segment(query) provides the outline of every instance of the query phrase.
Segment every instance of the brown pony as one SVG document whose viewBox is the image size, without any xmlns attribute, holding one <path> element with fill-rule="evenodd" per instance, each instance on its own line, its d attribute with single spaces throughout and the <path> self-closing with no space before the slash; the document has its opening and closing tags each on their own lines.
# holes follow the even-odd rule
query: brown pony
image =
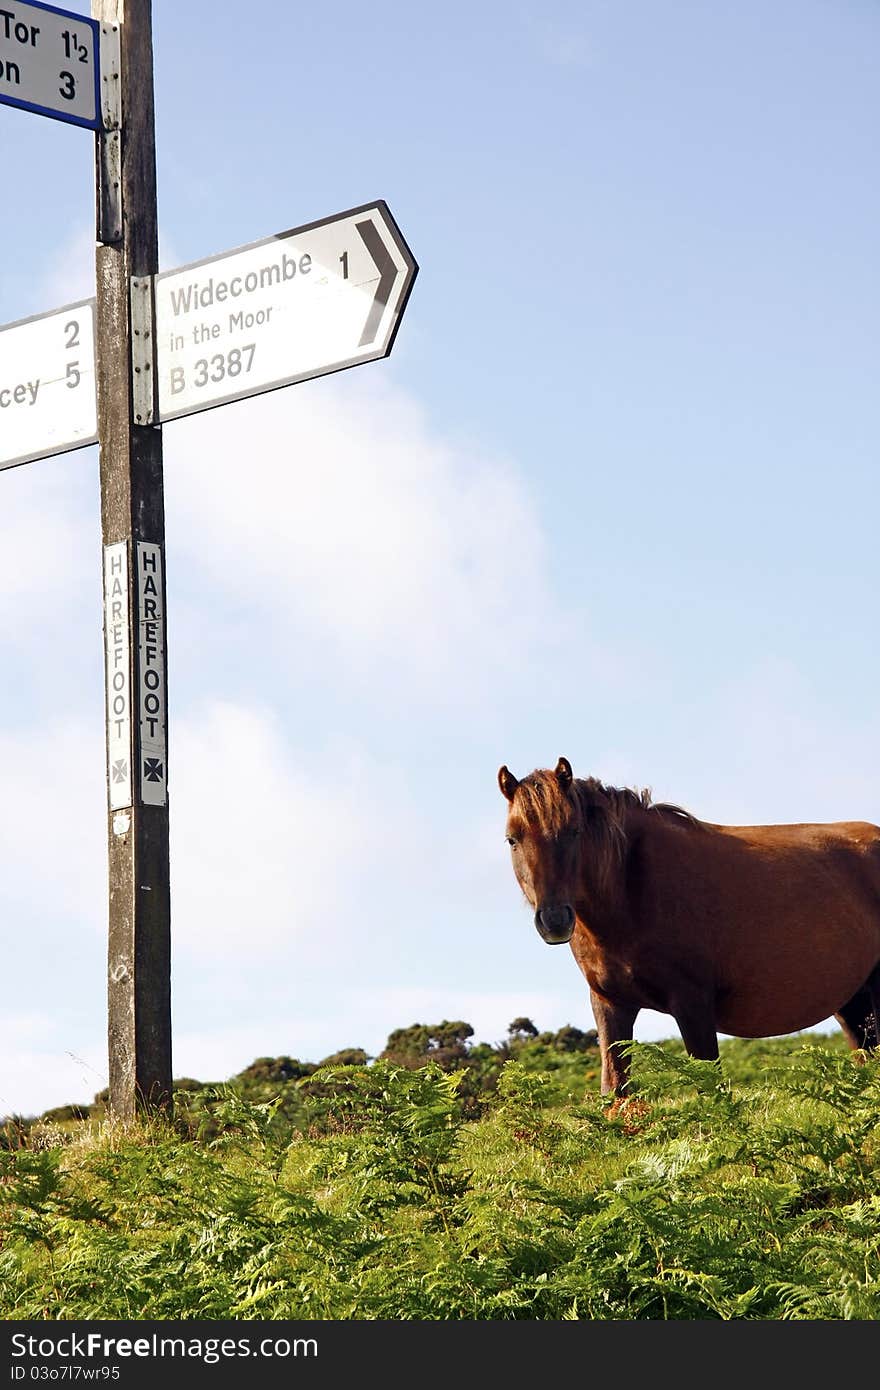
<svg viewBox="0 0 880 1390">
<path fill-rule="evenodd" d="M 674 1017 L 688 1052 L 696 1058 L 718 1059 L 717 1031 L 740 1037 L 764 1037 L 800 1031 L 835 1015 L 852 1048 L 873 1051 L 880 1040 L 880 826 L 861 822 L 748 826 L 704 823 L 677 806 L 653 803 L 649 793 L 609 787 L 594 779 L 574 779 L 569 761 L 560 757 L 555 770 L 536 770 L 519 780 L 503 765 L 497 779 L 508 804 L 507 831 L 514 871 L 545 943 L 568 943 L 589 986 L 602 1057 L 602 1093 L 626 1094 L 628 1062 L 616 1043 L 631 1039 L 636 1016 L 645 1007 Z"/>
</svg>

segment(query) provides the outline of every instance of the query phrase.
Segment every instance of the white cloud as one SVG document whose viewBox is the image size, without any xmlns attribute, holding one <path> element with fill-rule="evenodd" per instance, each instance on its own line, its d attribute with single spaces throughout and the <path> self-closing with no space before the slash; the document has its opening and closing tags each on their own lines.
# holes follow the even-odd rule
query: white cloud
<svg viewBox="0 0 880 1390">
<path fill-rule="evenodd" d="M 27 1013 L 7 1015 L 0 1019 L 0 1117 L 14 1115 L 30 1116 L 64 1104 L 87 1104 L 107 1083 L 107 1052 L 98 1045 L 94 1030 L 79 1023 L 63 1023 L 50 1014 Z"/>
<path fill-rule="evenodd" d="M 3 486 L 2 539 L 0 546 L 0 633 L 5 641 L 48 642 L 49 631 L 58 624 L 64 597 L 69 601 L 72 575 L 79 585 L 91 559 L 95 574 L 100 575 L 98 548 L 89 553 L 83 525 L 81 484 L 84 470 L 77 466 L 82 455 L 78 452 L 0 472 Z M 100 580 L 96 578 L 94 592 L 96 611 L 100 612 Z M 99 522 L 93 522 L 96 542 L 99 536 Z M 42 647 L 44 658 L 48 656 L 48 646 Z M 65 460 L 77 461 L 65 468 Z"/>
<path fill-rule="evenodd" d="M 860 718 L 851 710 L 843 719 L 803 668 L 772 657 L 758 660 L 719 693 L 715 709 L 702 728 L 689 773 L 696 790 L 687 807 L 704 818 L 727 823 L 752 823 L 878 819 L 877 788 L 880 765 L 877 717 Z"/>
<path fill-rule="evenodd" d="M 96 293 L 96 253 L 97 245 L 94 226 L 83 222 L 70 225 L 65 239 L 46 273 L 37 282 L 36 302 L 42 307 L 34 308 L 35 313 L 49 312 L 66 304 L 93 298 Z M 174 248 L 162 235 L 160 269 L 172 269 L 179 263 L 174 258 Z"/>
<path fill-rule="evenodd" d="M 354 758 L 347 767 L 336 768 L 332 779 L 310 775 L 294 767 L 289 737 L 276 712 L 214 701 L 172 725 L 170 776 L 173 915 L 177 950 L 234 959 L 266 962 L 275 953 L 301 952 L 311 933 L 343 918 L 356 880 L 379 847 L 388 828 L 373 815 L 373 796 L 363 792 L 367 769 Z"/>
<path fill-rule="evenodd" d="M 586 1032 L 595 1026 L 584 981 L 571 990 L 536 989 L 525 982 L 522 990 L 491 991 L 466 989 L 459 991 L 418 986 L 385 988 L 375 985 L 358 993 L 347 989 L 337 997 L 335 1010 L 329 1015 L 319 999 L 305 1000 L 292 989 L 291 1017 L 272 1016 L 194 1029 L 190 1020 L 181 1020 L 174 1033 L 174 1075 L 189 1075 L 204 1081 L 225 1081 L 259 1056 L 296 1055 L 300 1061 L 316 1062 L 346 1047 L 362 1047 L 371 1055 L 379 1055 L 393 1029 L 419 1024 L 435 1025 L 444 1020 L 463 1020 L 475 1029 L 471 1041 L 496 1046 L 507 1038 L 510 1023 L 517 1017 L 528 1017 L 540 1031 L 554 1031 L 568 1023 Z M 667 1015 L 644 1010 L 637 1020 L 635 1035 L 639 1041 L 654 1041 L 679 1036 L 674 1020 Z M 566 961 L 572 973 L 568 979 L 577 981 L 576 966 Z"/>
<path fill-rule="evenodd" d="M 165 430 L 166 487 L 174 517 L 171 541 L 208 579 L 218 602 L 247 603 L 277 649 L 288 649 L 292 664 L 303 656 L 330 664 L 350 681 L 366 679 L 393 698 L 459 704 L 483 697 L 498 673 L 558 635 L 554 606 L 547 591 L 544 540 L 526 488 L 510 463 L 486 457 L 438 437 L 410 398 L 373 377 L 366 388 L 346 373 L 343 387 L 334 382 L 311 383 L 292 398 L 283 392 L 170 424 Z"/>
<path fill-rule="evenodd" d="M 94 227 L 83 223 L 71 227 L 66 240 L 40 283 L 40 300 L 45 303 L 45 313 L 67 304 L 91 298 L 95 295 L 95 260 L 96 244 Z"/>
<path fill-rule="evenodd" d="M 784 821 L 852 819 L 877 819 L 879 810 L 876 791 L 880 769 L 880 746 L 877 717 L 861 720 L 850 713 L 844 720 L 831 708 L 804 671 L 777 659 L 764 659 L 743 675 L 742 679 L 725 693 L 722 717 L 731 735 L 734 798 L 750 818 Z M 734 819 L 732 811 L 723 818 Z"/>
<path fill-rule="evenodd" d="M 40 728 L 32 728 L 14 736 L 0 735 L 0 765 L 3 769 L 3 795 L 0 799 L 0 844 L 3 850 L 2 900 L 8 912 L 26 906 L 31 917 L 44 923 L 47 945 L 60 932 L 69 936 L 71 925 L 103 928 L 101 907 L 106 878 L 104 753 L 101 721 L 85 724 L 77 718 L 60 718 Z"/>
<path fill-rule="evenodd" d="M 396 1020 L 394 1027 L 406 1027 L 416 1023 L 435 1025 L 444 1020 L 454 1021 L 463 1020 L 474 1028 L 473 1042 L 484 1042 L 495 1045 L 507 1038 L 510 1023 L 517 1017 L 529 1017 L 540 1031 L 550 1028 L 550 1020 L 558 1019 L 567 1006 L 562 996 L 525 985 L 522 991 L 500 991 L 465 989 L 455 995 L 455 1009 L 450 1011 L 450 991 L 428 988 L 400 988 L 382 992 L 380 996 L 382 1016 Z M 586 1030 L 593 1025 L 587 1009 L 581 1008 L 580 1017 L 567 1020 Z"/>
<path fill-rule="evenodd" d="M 533 989 L 497 993 L 467 990 L 457 993 L 428 987 L 383 987 L 373 984 L 359 993 L 348 988 L 336 997 L 334 1011 L 329 1014 L 319 998 L 292 997 L 291 1011 L 295 1021 L 277 1015 L 195 1029 L 182 1019 L 174 1034 L 174 1075 L 190 1075 L 205 1081 L 225 1081 L 258 1056 L 295 1055 L 302 1061 L 316 1062 L 346 1047 L 361 1047 L 371 1055 L 378 1055 L 393 1030 L 419 1023 L 435 1025 L 444 1020 L 463 1020 L 475 1028 L 472 1041 L 496 1045 L 507 1037 L 510 1022 L 516 1017 L 529 1016 L 539 1029 L 561 1026 L 564 1019 L 585 1030 L 594 1025 L 587 1006 L 572 1012 L 563 997 Z"/>
<path fill-rule="evenodd" d="M 557 67 L 582 70 L 593 66 L 595 55 L 594 47 L 584 34 L 569 28 L 545 25 L 538 37 L 539 50 L 544 58 Z"/>
<path fill-rule="evenodd" d="M 692 703 L 674 711 L 677 721 L 665 737 L 649 722 L 631 730 L 617 725 L 617 740 L 600 745 L 590 767 L 575 767 L 577 775 L 595 775 L 615 785 L 650 786 L 656 800 L 675 801 L 701 818 L 727 824 L 785 823 L 805 821 L 877 820 L 880 813 L 876 789 L 880 778 L 880 718 L 857 696 L 846 710 L 839 708 L 826 684 L 813 678 L 805 665 L 757 654 L 734 679 L 705 690 L 697 707 Z"/>
<path fill-rule="evenodd" d="M 502 852 L 503 808 L 493 777 L 432 753 L 438 719 L 449 737 L 460 717 L 471 741 L 492 725 L 510 690 L 571 635 L 549 588 L 545 539 L 527 486 L 512 463 L 438 434 L 407 394 L 373 375 L 368 384 L 351 374 L 172 423 L 164 432 L 169 564 L 171 875 L 175 1074 L 223 1080 L 258 1055 L 288 1052 L 312 1061 L 348 1045 L 378 1052 L 394 1027 L 458 1016 L 473 1024 L 478 1040 L 500 1041 L 513 1017 L 525 1014 L 543 1027 L 592 1026 L 585 989 L 574 964 L 535 958 L 528 920 L 515 921 L 518 947 L 498 958 L 505 922 L 518 903 Z M 35 942 L 21 955 L 17 985 L 68 1014 L 64 993 L 73 989 L 100 1035 L 104 1025 L 104 935 L 107 915 L 101 684 L 65 713 L 0 740 L 8 796 L 0 814 L 6 900 L 37 923 L 54 953 L 49 978 L 35 968 Z M 41 626 L 53 644 L 63 638 L 63 604 L 76 568 L 80 609 L 89 583 L 95 664 L 101 656 L 99 551 L 84 561 L 85 500 L 82 481 L 54 493 L 48 476 L 19 489 L 5 517 L 7 578 L 19 596 L 0 616 L 50 680 L 49 648 L 33 640 Z M 86 1100 L 103 1082 L 76 1083 L 61 1059 L 67 1048 L 90 1056 L 67 1031 L 64 1047 L 19 1045 L 6 1060 L 15 1078 L 13 1107 L 33 1111 L 67 1100 Z M 375 737 L 369 710 L 399 715 L 401 732 L 426 750 L 418 766 Z M 91 947 L 72 968 L 65 932 L 72 921 L 90 923 Z M 349 704 L 325 718 L 323 694 Z M 299 692 L 304 669 L 314 678 L 306 699 Z M 35 536 L 47 552 L 43 569 L 34 555 Z M 205 657 L 225 653 L 222 670 Z M 57 1076 L 72 1077 L 59 1097 Z"/>
<path fill-rule="evenodd" d="M 228 1081 L 258 1057 L 290 1055 L 290 1037 L 284 1035 L 274 1020 L 257 1017 L 245 1023 L 227 1021 L 222 1027 L 204 1028 L 193 1026 L 192 1019 L 183 1019 L 175 1026 L 173 1042 L 173 1070 L 176 1080 L 187 1076 L 206 1083 L 222 1083 Z M 298 1059 L 304 1061 L 321 1060 L 304 1054 Z M 330 1055 L 330 1048 L 323 1055 Z"/>
<path fill-rule="evenodd" d="M 546 590 L 542 536 L 514 467 L 436 439 L 416 407 L 399 390 L 357 391 L 349 374 L 345 390 L 328 382 L 300 406 L 283 393 L 179 423 L 166 431 L 166 490 L 170 559 L 171 853 L 175 1069 L 212 1079 L 237 1071 L 257 1054 L 285 1050 L 313 1059 L 350 1044 L 380 1049 L 390 1029 L 407 1022 L 384 992 L 434 969 L 438 931 L 466 938 L 469 927 L 455 900 L 462 890 L 473 911 L 488 901 L 490 869 L 465 819 L 440 830 L 436 798 L 418 769 L 373 745 L 369 721 L 325 723 L 313 691 L 305 724 L 287 713 L 303 662 L 319 669 L 328 689 L 363 679 L 358 699 L 401 703 L 430 756 L 437 700 L 473 707 L 517 654 L 542 643 L 541 620 L 553 608 Z M 38 679 L 50 693 L 68 629 L 93 657 L 92 686 L 58 690 L 66 712 L 41 721 L 21 707 L 16 734 L 0 740 L 5 798 L 0 817 L 6 911 L 37 925 L 15 958 L 15 989 L 48 1000 L 66 1017 L 72 992 L 102 1030 L 107 910 L 99 552 L 86 556 L 88 527 L 82 478 L 54 492 L 54 480 L 33 475 L 13 491 L 4 518 L 6 578 L 17 594 L 0 617 L 23 648 L 15 679 Z M 264 699 L 233 698 L 198 653 L 229 647 L 233 667 L 240 655 L 229 635 L 237 622 L 245 627 Z M 59 1103 L 52 1058 L 19 1047 L 6 1061 L 32 1088 L 29 1111 Z M 70 925 L 88 922 L 90 949 L 71 955 Z M 65 624 L 76 570 L 75 622 Z M 175 685 L 177 661 L 188 668 L 189 685 Z M 51 969 L 37 965 L 49 950 Z"/>
<path fill-rule="evenodd" d="M 545 6 L 539 10 L 523 9 L 520 14 L 520 19 L 527 42 L 541 58 L 558 68 L 580 70 L 594 66 L 598 51 L 593 37 L 587 35 L 582 25 L 568 18 L 560 18 L 550 13 L 549 7 Z"/>
</svg>

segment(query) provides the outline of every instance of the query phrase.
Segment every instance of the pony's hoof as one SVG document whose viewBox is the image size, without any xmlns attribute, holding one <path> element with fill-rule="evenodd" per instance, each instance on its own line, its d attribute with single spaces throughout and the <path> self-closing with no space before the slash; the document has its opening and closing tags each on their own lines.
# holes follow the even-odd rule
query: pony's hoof
<svg viewBox="0 0 880 1390">
<path fill-rule="evenodd" d="M 645 1101 L 639 1099 L 623 1097 L 616 1097 L 606 1110 L 606 1117 L 610 1120 L 615 1120 L 621 1123 L 625 1133 L 632 1135 L 639 1133 L 645 1128 L 650 1112 L 649 1107 Z"/>
</svg>

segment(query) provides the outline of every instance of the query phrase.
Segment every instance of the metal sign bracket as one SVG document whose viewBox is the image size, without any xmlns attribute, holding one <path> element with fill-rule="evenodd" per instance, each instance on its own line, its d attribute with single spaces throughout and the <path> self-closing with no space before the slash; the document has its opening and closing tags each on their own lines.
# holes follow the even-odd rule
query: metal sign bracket
<svg viewBox="0 0 880 1390">
<path fill-rule="evenodd" d="M 130 285 L 130 307 L 132 338 L 132 408 L 134 425 L 143 426 L 154 424 L 157 416 L 156 399 L 155 342 L 153 304 L 153 276 L 131 278 Z"/>
<path fill-rule="evenodd" d="M 122 119 L 120 49 L 120 31 L 118 23 L 102 23 L 100 28 L 101 102 L 101 115 L 103 130 L 98 132 L 97 145 L 96 215 L 98 240 L 103 244 L 112 245 L 121 241 L 123 236 L 121 183 L 122 171 L 121 134 Z"/>
</svg>

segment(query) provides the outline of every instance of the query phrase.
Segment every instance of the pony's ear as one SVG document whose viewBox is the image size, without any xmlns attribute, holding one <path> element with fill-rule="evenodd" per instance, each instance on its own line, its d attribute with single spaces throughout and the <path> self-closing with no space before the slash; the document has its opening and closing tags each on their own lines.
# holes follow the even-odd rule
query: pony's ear
<svg viewBox="0 0 880 1390">
<path fill-rule="evenodd" d="M 512 801 L 517 788 L 519 784 L 518 780 L 509 770 L 505 765 L 500 768 L 498 774 L 498 783 L 503 794 L 508 801 Z"/>
<path fill-rule="evenodd" d="M 555 773 L 562 787 L 566 787 L 571 784 L 573 777 L 572 769 L 570 763 L 564 757 L 560 757 L 555 769 Z"/>
</svg>

